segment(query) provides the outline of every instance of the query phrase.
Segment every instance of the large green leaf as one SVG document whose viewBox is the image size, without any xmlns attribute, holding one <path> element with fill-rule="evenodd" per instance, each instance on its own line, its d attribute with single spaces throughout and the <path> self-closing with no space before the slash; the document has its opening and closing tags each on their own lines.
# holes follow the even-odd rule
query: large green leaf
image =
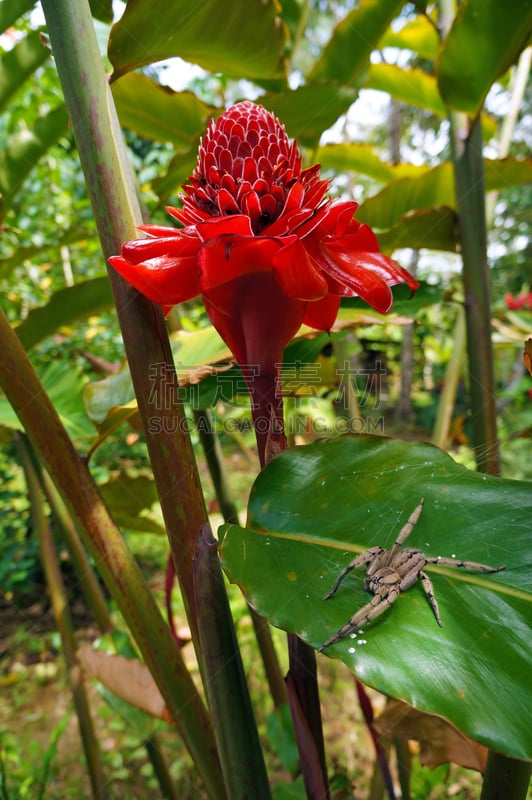
<svg viewBox="0 0 532 800">
<path fill-rule="evenodd" d="M 93 427 L 88 419 L 83 406 L 82 393 L 85 380 L 72 365 L 63 362 L 52 361 L 43 368 L 37 369 L 38 376 L 57 412 L 62 422 L 72 439 L 80 446 L 84 446 L 93 435 Z M 21 430 L 22 426 L 16 414 L 5 397 L 0 394 L 0 425 L 10 429 Z M 41 424 L 46 425 L 46 420 L 44 416 Z"/>
<path fill-rule="evenodd" d="M 9 27 L 21 16 L 27 11 L 31 9 L 36 4 L 36 0 L 3 0 L 0 3 L 0 32 L 4 32 Z"/>
<path fill-rule="evenodd" d="M 12 49 L 5 52 L 0 56 L 0 110 L 4 109 L 12 95 L 19 89 L 24 82 L 50 55 L 50 51 L 44 46 L 37 31 L 32 31 L 15 45 Z"/>
<path fill-rule="evenodd" d="M 371 65 L 364 83 L 365 88 L 384 92 L 399 100 L 412 106 L 428 110 L 441 117 L 446 117 L 447 110 L 439 92 L 436 80 L 433 76 L 426 73 L 419 69 L 404 69 L 395 65 L 381 63 Z"/>
<path fill-rule="evenodd" d="M 6 278 L 14 269 L 25 261 L 30 260 L 45 253 L 60 250 L 61 247 L 95 237 L 95 232 L 77 226 L 60 232 L 56 230 L 54 240 L 44 243 L 34 244 L 18 247 L 10 256 L 0 259 L 0 278 Z"/>
<path fill-rule="evenodd" d="M 442 96 L 450 107 L 474 115 L 478 113 L 491 86 L 517 59 L 521 51 L 528 43 L 532 29 L 532 0 L 515 0 L 505 3 L 500 0 L 463 0 L 442 49 L 437 65 L 438 80 Z"/>
<path fill-rule="evenodd" d="M 144 138 L 162 142 L 170 142 L 181 151 L 188 151 L 192 145 L 198 146 L 200 137 L 204 131 L 208 120 L 214 113 L 214 109 L 203 103 L 191 92 L 177 92 L 156 82 L 144 74 L 131 72 L 112 84 L 112 91 L 121 124 Z"/>
<path fill-rule="evenodd" d="M 153 4 L 152 0 L 130 0 L 122 17 L 112 28 L 109 43 L 109 57 L 114 68 L 113 80 L 130 71 L 144 65 L 177 56 L 213 72 L 224 72 L 228 77 L 256 79 L 284 77 L 282 53 L 285 42 L 285 29 L 279 18 L 279 6 L 276 0 L 265 3 L 261 0 L 235 0 L 229 3 L 218 0 L 174 0 L 170 3 Z"/>
<path fill-rule="evenodd" d="M 259 98 L 261 103 L 275 114 L 285 126 L 289 136 L 296 139 L 300 144 L 310 147 L 315 147 L 324 131 L 333 126 L 337 119 L 348 110 L 357 97 L 358 91 L 352 87 L 342 86 L 331 81 L 314 83 L 310 82 L 292 91 L 276 95 L 269 95 Z"/>
<path fill-rule="evenodd" d="M 379 49 L 390 47 L 405 49 L 410 50 L 423 58 L 433 61 L 436 56 L 439 45 L 439 37 L 436 28 L 426 15 L 420 14 L 407 22 L 398 30 L 389 28 L 379 42 Z"/>
<path fill-rule="evenodd" d="M 331 600 L 323 600 L 342 570 L 357 554 L 374 545 L 389 547 L 422 497 L 426 498 L 423 512 L 407 543 L 431 556 L 455 557 L 507 568 L 502 573 L 490 574 L 428 566 L 443 623 L 440 629 L 420 584 L 412 587 L 386 612 L 352 637 L 347 637 L 326 650 L 326 655 L 340 658 L 366 683 L 417 708 L 446 716 L 466 734 L 496 750 L 518 758 L 532 757 L 532 728 L 529 720 L 532 598 L 530 536 L 532 493 L 529 483 L 494 478 L 468 471 L 432 445 L 367 436 L 349 436 L 287 451 L 271 461 L 255 482 L 249 502 L 247 527 L 222 526 L 221 561 L 231 581 L 239 584 L 251 605 L 274 625 L 296 634 L 317 649 L 370 600 L 363 588 L 363 569 L 352 572 Z"/>
<path fill-rule="evenodd" d="M 377 229 L 387 229 L 396 224 L 403 215 L 410 211 L 418 209 L 428 209 L 440 206 L 455 207 L 455 197 L 453 169 L 451 163 L 443 163 L 417 177 L 406 177 L 393 181 L 376 195 L 365 201 L 358 210 L 357 217 L 362 221 Z M 487 191 L 506 188 L 512 185 L 529 182 L 532 178 L 532 159 L 517 159 L 509 157 L 504 159 L 484 159 L 485 177 L 485 187 Z"/>
<path fill-rule="evenodd" d="M 386 183 L 390 181 L 401 177 L 418 176 L 429 171 L 430 167 L 405 163 L 394 165 L 382 160 L 371 146 L 357 143 L 336 143 L 323 146 L 317 149 L 316 160 L 325 169 L 331 169 L 337 172 L 353 171 L 369 176 L 382 183 Z"/>
<path fill-rule="evenodd" d="M 61 289 L 54 293 L 46 305 L 32 310 L 21 324 L 17 327 L 16 332 L 25 348 L 29 349 L 64 326 L 69 326 L 81 319 L 100 313 L 113 305 L 113 299 L 108 277 L 101 277 L 92 279 Z"/>
<path fill-rule="evenodd" d="M 379 233 L 378 238 L 381 249 L 388 253 L 401 248 L 426 249 L 456 252 L 458 247 L 458 220 L 456 212 L 447 206 L 443 206 L 436 208 L 419 210 L 407 213 L 393 226 L 387 230 Z"/>
<path fill-rule="evenodd" d="M 367 67 L 372 51 L 376 48 L 381 37 L 388 27 L 396 13 L 403 4 L 403 0 L 362 0 L 336 27 L 323 53 L 314 66 L 309 76 L 310 80 L 327 79 L 346 84 L 352 83 Z"/>
<path fill-rule="evenodd" d="M 38 119 L 31 130 L 25 129 L 14 135 L 0 154 L 0 176 L 1 214 L 5 213 L 19 188 L 34 166 L 47 151 L 68 129 L 68 120 L 64 105 L 60 105 Z"/>
</svg>

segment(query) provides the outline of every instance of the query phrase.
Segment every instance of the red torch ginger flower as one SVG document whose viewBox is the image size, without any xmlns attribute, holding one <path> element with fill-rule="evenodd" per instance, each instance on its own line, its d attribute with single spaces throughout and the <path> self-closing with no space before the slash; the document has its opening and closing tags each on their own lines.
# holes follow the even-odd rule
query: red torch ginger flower
<svg viewBox="0 0 532 800">
<path fill-rule="evenodd" d="M 183 208 L 166 208 L 184 227 L 179 228 L 153 225 L 139 226 L 150 238 L 124 243 L 121 256 L 110 258 L 111 265 L 132 285 L 154 302 L 168 307 L 201 295 L 211 322 L 232 351 L 241 366 L 252 367 L 253 381 L 247 379 L 254 399 L 261 397 L 255 407 L 279 406 L 272 394 L 284 348 L 303 322 L 319 330 L 329 330 L 336 317 L 341 297 L 359 296 L 379 312 L 388 312 L 392 302 L 391 285 L 404 282 L 414 291 L 418 285 L 411 275 L 394 261 L 382 254 L 371 228 L 353 219 L 357 202 L 334 202 L 326 196 L 330 184 L 319 177 L 319 164 L 302 170 L 300 152 L 276 117 L 261 106 L 247 101 L 234 105 L 209 126 L 200 146 L 197 165 L 181 197 Z"/>
</svg>

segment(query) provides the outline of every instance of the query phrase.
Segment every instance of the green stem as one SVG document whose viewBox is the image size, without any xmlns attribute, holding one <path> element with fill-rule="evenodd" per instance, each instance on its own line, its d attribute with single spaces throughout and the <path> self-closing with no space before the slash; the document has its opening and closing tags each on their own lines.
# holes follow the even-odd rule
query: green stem
<svg viewBox="0 0 532 800">
<path fill-rule="evenodd" d="M 81 587 L 90 609 L 101 632 L 105 633 L 111 630 L 113 626 L 105 598 L 95 573 L 91 566 L 73 520 L 58 491 L 45 470 L 41 470 L 41 481 L 52 512 L 60 530 L 70 555 Z M 151 762 L 163 796 L 172 800 L 177 800 L 177 793 L 171 778 L 167 762 L 160 747 L 157 734 L 153 733 L 151 737 L 145 744 L 148 756 Z"/>
<path fill-rule="evenodd" d="M 180 653 L 141 572 L 109 514 L 83 460 L 72 444 L 55 410 L 4 313 L 0 309 L 0 385 L 19 418 L 38 456 L 44 464 L 80 526 L 80 530 L 100 572 L 124 617 L 165 700 L 167 707 L 193 758 L 213 798 L 225 799 L 225 793 L 221 786 L 221 775 L 209 718 Z"/>
<path fill-rule="evenodd" d="M 433 430 L 432 443 L 443 449 L 448 437 L 452 416 L 455 405 L 456 395 L 461 369 L 466 337 L 465 315 L 462 308 L 460 308 L 453 332 L 453 344 L 451 356 L 447 364 L 441 395 L 439 400 L 436 419 Z"/>
<path fill-rule="evenodd" d="M 110 615 L 104 595 L 95 573 L 92 568 L 72 518 L 67 508 L 49 475 L 45 470 L 41 470 L 41 481 L 51 510 L 69 553 L 81 588 L 101 632 L 104 633 L 111 630 L 112 624 Z"/>
<path fill-rule="evenodd" d="M 162 795 L 167 800 L 180 800 L 180 795 L 174 783 L 168 768 L 167 762 L 162 752 L 156 735 L 154 734 L 144 742 L 149 760 L 152 765 L 155 774 L 157 778 Z"/>
<path fill-rule="evenodd" d="M 234 685 L 241 666 L 240 654 L 236 645 L 224 663 L 222 673 L 213 677 L 198 645 L 198 629 L 204 622 L 197 617 L 209 612 L 195 604 L 193 563 L 198 533 L 207 522 L 207 514 L 190 438 L 186 432 L 185 418 L 170 346 L 161 308 L 151 303 L 122 280 L 114 270 L 109 271 L 128 361 L 177 574 L 204 682 L 210 693 L 228 691 Z M 123 240 L 135 238 L 134 224 L 141 221 L 131 177 L 124 153 L 124 144 L 99 52 L 87 0 L 44 0 L 43 5 L 58 70 L 92 205 L 104 256 L 119 252 Z M 223 722 L 233 729 L 234 738 L 243 744 L 238 756 L 243 763 L 255 764 L 254 755 L 259 748 L 257 728 L 253 725 L 242 735 L 249 700 L 247 688 L 240 683 L 240 694 L 234 694 L 230 717 Z M 226 604 L 220 603 L 225 614 L 224 625 L 210 631 L 218 647 L 226 647 L 226 642 L 218 641 L 233 624 Z M 204 745 L 210 752 L 214 765 L 215 753 L 211 749 L 211 724 L 202 711 L 196 722 L 204 731 Z M 221 797 L 224 792 L 221 780 L 212 785 L 216 773 L 209 768 L 207 776 L 212 797 Z M 204 581 L 213 581 L 212 592 L 218 591 L 216 572 L 203 574 Z M 186 717 L 194 710 L 182 707 Z"/>
<path fill-rule="evenodd" d="M 234 660 L 234 655 L 238 650 L 235 631 L 232 623 L 215 541 L 208 525 L 204 525 L 200 532 L 194 568 L 197 604 L 205 612 L 199 615 L 199 640 L 209 679 L 205 687 L 216 735 L 228 797 L 235 800 L 267 800 L 271 796 L 260 743 L 250 735 L 256 726 L 243 668 L 239 658 L 235 664 L 236 668 L 228 672 L 226 664 Z M 239 724 L 235 724 L 235 707 L 239 708 Z"/>
<path fill-rule="evenodd" d="M 514 759 L 490 750 L 488 757 L 480 800 L 526 800 L 530 781 L 532 763 Z"/>
<path fill-rule="evenodd" d="M 67 596 L 58 561 L 51 529 L 45 514 L 39 479 L 32 461 L 32 456 L 24 437 L 20 436 L 17 443 L 28 489 L 33 524 L 39 538 L 43 566 L 56 624 L 61 638 L 62 648 L 66 663 L 69 683 L 72 694 L 91 783 L 93 795 L 104 800 L 108 799 L 107 782 L 103 772 L 98 744 L 82 673 L 76 659 L 77 643 L 69 610 Z"/>
<path fill-rule="evenodd" d="M 495 397 L 494 361 L 491 334 L 491 309 L 485 209 L 485 190 L 480 115 L 470 128 L 464 124 L 463 115 L 451 114 L 451 126 L 453 146 L 453 158 L 463 266 L 462 276 L 465 300 L 469 385 L 472 415 L 473 444 L 478 470 L 494 475 L 499 474 L 500 468 Z"/>
<path fill-rule="evenodd" d="M 205 456 L 210 475 L 213 483 L 220 510 L 225 522 L 239 524 L 237 508 L 232 499 L 223 459 L 223 455 L 219 439 L 213 426 L 213 418 L 209 409 L 193 409 L 193 415 Z"/>
<path fill-rule="evenodd" d="M 208 409 L 194 410 L 194 417 L 219 505 L 225 522 L 239 524 L 238 513 L 230 495 L 230 490 L 224 463 L 222 450 L 219 439 L 213 427 L 212 415 Z M 268 623 L 253 608 L 249 608 L 272 699 L 276 708 L 287 701 L 285 686 Z"/>
<path fill-rule="evenodd" d="M 496 418 L 494 364 L 491 334 L 491 306 L 487 244 L 486 201 L 480 113 L 473 122 L 463 113 L 449 111 L 451 145 L 459 226 L 459 234 L 462 256 L 462 278 L 465 300 L 469 388 L 471 406 L 472 440 L 478 471 L 494 475 L 500 474 L 500 462 Z M 439 0 L 441 35 L 446 36 L 451 27 L 456 11 L 456 0 Z"/>
</svg>

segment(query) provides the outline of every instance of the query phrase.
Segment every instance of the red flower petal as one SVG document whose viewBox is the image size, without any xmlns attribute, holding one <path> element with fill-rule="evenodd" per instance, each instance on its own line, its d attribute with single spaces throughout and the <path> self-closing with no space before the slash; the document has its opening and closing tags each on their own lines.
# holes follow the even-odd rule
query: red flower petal
<svg viewBox="0 0 532 800">
<path fill-rule="evenodd" d="M 196 238 L 181 236 L 173 236 L 171 237 L 133 240 L 124 244 L 122 248 L 122 256 L 128 261 L 133 264 L 138 264 L 155 258 L 159 258 L 164 256 L 179 257 L 195 256 L 200 245 L 200 241 Z"/>
<path fill-rule="evenodd" d="M 304 300 L 314 301 L 325 296 L 328 290 L 328 283 L 319 270 L 314 267 L 300 239 L 295 239 L 293 242 L 279 250 L 273 257 L 273 261 L 276 279 L 283 290 L 288 296 Z"/>
<path fill-rule="evenodd" d="M 230 216 L 212 218 L 205 222 L 198 223 L 195 227 L 200 238 L 204 242 L 217 237 L 228 234 L 232 235 L 253 236 L 253 232 L 249 218 L 243 214 L 228 215 Z"/>
<path fill-rule="evenodd" d="M 303 322 L 307 325 L 318 330 L 326 331 L 330 330 L 337 316 L 340 303 L 340 297 L 329 294 L 323 298 L 314 302 L 308 302 Z"/>
<path fill-rule="evenodd" d="M 209 240 L 203 244 L 199 252 L 199 262 L 201 269 L 200 281 L 201 291 L 205 292 L 248 274 L 270 271 L 273 269 L 273 258 L 283 245 L 279 240 L 265 237 L 258 237 L 226 234 Z"/>
<path fill-rule="evenodd" d="M 109 261 L 122 277 L 153 302 L 166 306 L 171 306 L 190 299 L 199 294 L 197 257 L 174 258 L 166 256 L 155 258 L 140 264 L 132 264 L 120 256 L 110 257 Z"/>
</svg>

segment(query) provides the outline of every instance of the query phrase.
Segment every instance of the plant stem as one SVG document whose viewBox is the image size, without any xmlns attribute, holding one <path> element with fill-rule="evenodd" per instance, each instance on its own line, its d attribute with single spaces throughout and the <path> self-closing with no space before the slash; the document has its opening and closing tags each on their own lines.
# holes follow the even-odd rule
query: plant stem
<svg viewBox="0 0 532 800">
<path fill-rule="evenodd" d="M 450 132 L 462 260 L 462 278 L 465 300 L 469 387 L 473 431 L 472 442 L 478 470 L 493 475 L 500 474 L 500 462 L 496 418 L 494 364 L 491 334 L 491 306 L 487 244 L 486 203 L 480 112 L 475 120 L 471 121 L 465 114 L 449 110 Z M 451 27 L 456 11 L 456 0 L 439 0 L 441 34 L 446 36 Z"/>
<path fill-rule="evenodd" d="M 39 538 L 42 562 L 55 619 L 60 636 L 67 669 L 68 679 L 78 719 L 79 728 L 92 788 L 93 795 L 104 800 L 108 797 L 107 782 L 103 772 L 98 744 L 82 673 L 76 659 L 77 643 L 69 610 L 67 596 L 58 561 L 52 532 L 44 511 L 39 479 L 32 460 L 31 452 L 23 436 L 17 436 L 18 449 L 27 484 L 33 524 Z"/>
<path fill-rule="evenodd" d="M 73 446 L 56 412 L 5 315 L 0 308 L 0 385 L 19 418 L 32 444 L 80 525 L 80 530 L 110 591 L 123 615 L 164 698 L 169 711 L 191 754 L 212 798 L 225 799 L 212 729 L 205 708 L 180 653 L 139 568 L 109 514 L 83 460 Z"/>
<path fill-rule="evenodd" d="M 233 636 L 224 641 L 233 625 L 227 603 L 220 602 L 219 614 L 225 613 L 223 625 L 211 630 L 214 645 L 223 650 L 231 643 L 231 655 L 219 666 L 220 673 L 212 675 L 199 647 L 198 627 L 208 625 L 209 620 L 199 620 L 197 616 L 210 613 L 195 603 L 193 563 L 198 533 L 207 522 L 207 514 L 190 438 L 186 432 L 185 417 L 167 332 L 161 310 L 129 286 L 113 269 L 109 271 L 131 374 L 176 570 L 204 682 L 212 700 L 213 692 L 229 693 L 237 681 L 242 661 Z M 118 120 L 101 61 L 87 0 L 44 0 L 43 5 L 52 44 L 104 255 L 119 253 L 123 240 L 135 238 L 134 224 L 141 220 Z M 248 720 L 246 709 L 249 702 L 247 687 L 241 681 L 225 724 L 242 747 L 237 753 L 243 765 L 258 772 L 255 755 L 260 749 L 257 728 L 252 724 L 243 731 Z M 215 594 L 220 586 L 215 568 L 202 574 L 202 579 L 213 584 L 210 590 Z M 210 748 L 212 726 L 203 713 L 196 723 L 205 729 L 205 744 Z M 213 772 L 209 770 L 209 788 L 213 797 L 223 796 L 221 780 L 212 788 Z M 264 796 L 268 797 L 269 789 L 267 783 Z"/>
<path fill-rule="evenodd" d="M 453 148 L 453 158 L 463 266 L 462 276 L 465 299 L 469 384 L 472 415 L 473 445 L 478 471 L 494 475 L 500 474 L 500 465 L 496 415 L 494 365 L 491 331 L 491 309 L 485 209 L 485 193 L 480 116 L 473 123 L 471 129 L 464 125 L 464 115 L 450 114 Z"/>
<path fill-rule="evenodd" d="M 457 387 L 460 376 L 466 337 L 465 315 L 463 309 L 459 308 L 452 339 L 453 343 L 452 352 L 446 367 L 442 391 L 439 400 L 436 419 L 433 430 L 432 443 L 443 449 L 448 437 L 452 416 L 455 405 Z"/>
<path fill-rule="evenodd" d="M 326 764 L 317 675 L 315 651 L 294 634 L 288 634 L 288 643 L 290 668 L 287 677 L 288 696 L 299 752 L 301 768 L 308 800 L 323 800 L 330 797 Z"/>
<path fill-rule="evenodd" d="M 480 800 L 525 800 L 527 796 L 531 772 L 531 763 L 511 758 L 493 751 L 489 751 Z"/>
<path fill-rule="evenodd" d="M 226 523 L 239 524 L 238 513 L 236 507 L 231 498 L 220 442 L 216 432 L 213 427 L 212 415 L 208 409 L 194 410 L 194 417 L 221 512 Z M 253 608 L 249 607 L 256 637 L 273 701 L 276 708 L 287 701 L 286 690 L 273 642 L 269 625 Z"/>
<path fill-rule="evenodd" d="M 49 504 L 73 563 L 80 586 L 101 632 L 104 633 L 112 629 L 111 619 L 105 598 L 95 573 L 91 566 L 75 526 L 73 519 L 49 475 L 45 470 L 41 470 L 41 482 Z"/>
<path fill-rule="evenodd" d="M 271 796 L 260 744 L 249 733 L 257 728 L 240 658 L 235 664 L 236 668 L 228 674 L 227 663 L 232 661 L 238 648 L 217 551 L 217 545 L 208 524 L 201 529 L 194 566 L 196 601 L 203 611 L 198 617 L 199 625 L 199 640 L 209 679 L 205 687 L 216 735 L 228 797 L 235 800 L 267 800 Z M 240 710 L 240 724 L 235 724 L 235 706 Z"/>
</svg>

